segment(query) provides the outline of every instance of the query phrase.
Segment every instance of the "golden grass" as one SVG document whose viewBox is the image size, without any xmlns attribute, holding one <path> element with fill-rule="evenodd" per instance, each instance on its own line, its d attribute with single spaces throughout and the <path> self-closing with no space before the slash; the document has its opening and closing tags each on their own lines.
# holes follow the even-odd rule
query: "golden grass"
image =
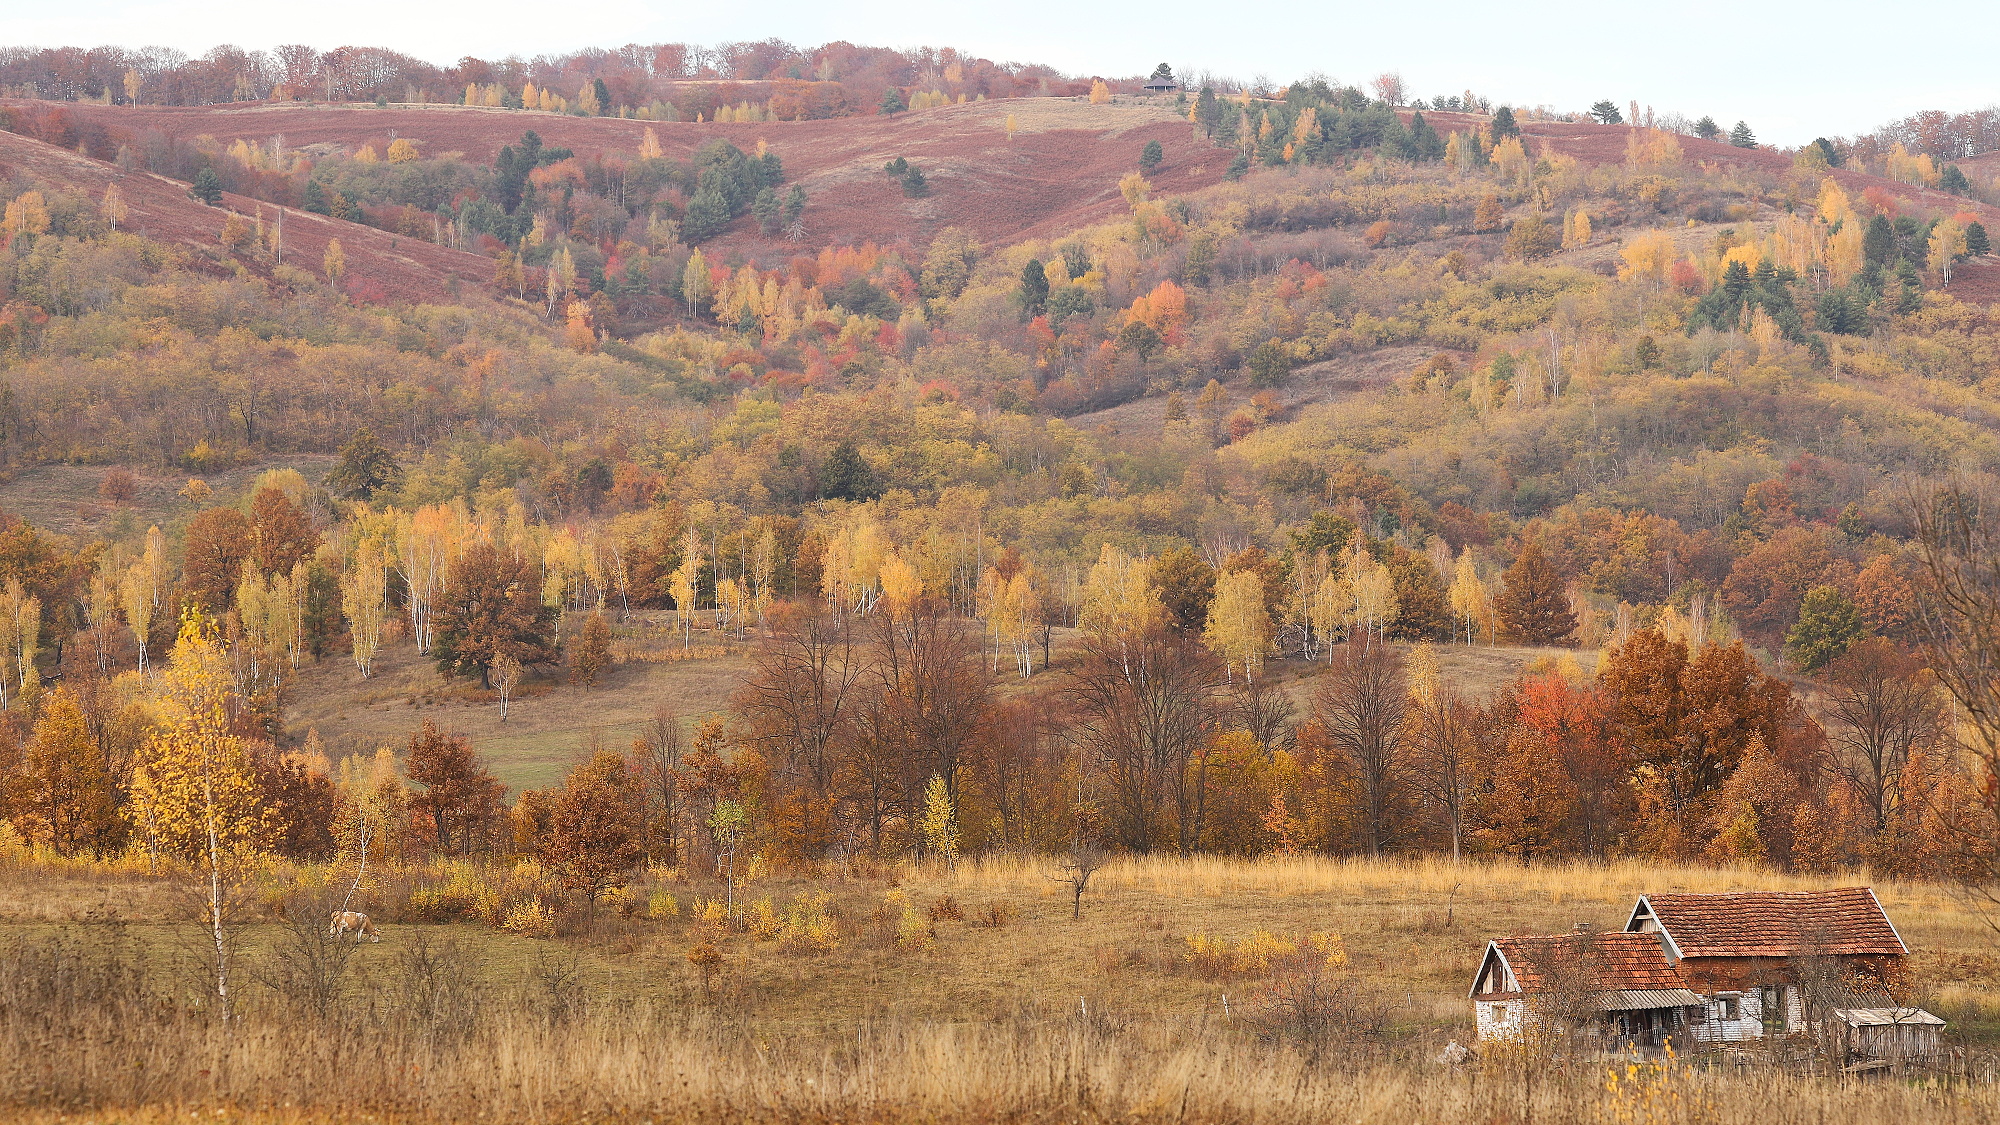
<svg viewBox="0 0 2000 1125">
<path fill-rule="evenodd" d="M 171 888 L 131 872 L 75 863 L 47 869 L 9 852 L 0 868 L 0 1099 L 8 1118 L 148 1122 L 189 1112 L 241 1121 L 434 1120 L 1108 1121 L 1773 1122 L 2000 1119 L 1994 1086 L 1927 1087 L 1685 1067 L 1606 1090 L 1611 1069 L 1597 1060 L 1526 1069 L 1499 1057 L 1457 1072 L 1430 1061 L 1448 1038 L 1471 1039 L 1464 991 L 1484 937 L 1592 920 L 1615 926 L 1639 890 L 1789 889 L 1864 879 L 1811 880 L 1754 871 L 1664 868 L 1633 862 L 1528 867 L 1493 862 L 1133 858 L 1103 870 L 1076 922 L 1046 860 L 1018 858 L 808 877 L 769 874 L 739 891 L 779 913 L 805 896 L 827 896 L 836 943 L 828 953 L 694 921 L 695 905 L 722 890 L 702 878 L 665 884 L 682 906 L 675 918 L 608 918 L 560 940 L 537 940 L 473 924 L 422 927 L 398 921 L 390 894 L 422 873 L 388 873 L 366 906 L 386 920 L 384 944 L 363 946 L 333 1015 L 315 1020 L 258 979 L 287 935 L 269 921 L 249 927 L 239 963 L 243 1018 L 226 1032 L 189 1005 L 200 993 L 170 924 L 94 925 L 89 910 L 128 891 L 171 904 Z M 1379 1009 L 1383 1031 L 1295 1035 L 1254 970 L 1212 974 L 1189 962 L 1189 934 L 1291 941 L 1330 930 L 1344 935 L 1346 991 Z M 1942 1003 L 1984 1001 L 1995 985 L 1991 935 L 1978 914 L 1939 886 L 1878 884 Z M 407 956 L 422 940 L 457 942 L 469 997 L 442 1015 L 413 1012 Z M 703 986 L 686 953 L 711 940 L 724 960 L 713 990 Z M 88 966 L 113 954 L 142 976 L 92 989 Z M 61 940 L 71 983 L 56 987 L 34 969 Z M 1946 1011 L 1964 1031 L 1969 1012 Z"/>
</svg>

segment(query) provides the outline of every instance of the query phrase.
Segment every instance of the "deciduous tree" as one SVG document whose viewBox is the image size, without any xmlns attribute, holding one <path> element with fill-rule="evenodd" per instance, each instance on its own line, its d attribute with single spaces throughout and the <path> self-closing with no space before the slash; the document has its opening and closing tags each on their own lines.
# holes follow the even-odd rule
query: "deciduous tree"
<svg viewBox="0 0 2000 1125">
<path fill-rule="evenodd" d="M 500 820 L 505 787 L 483 767 L 469 741 L 461 734 L 441 732 L 431 720 L 427 720 L 409 737 L 405 759 L 409 780 L 423 787 L 410 798 L 409 809 L 424 826 L 425 846 L 436 854 L 463 855 L 485 848 L 489 834 Z"/>
<path fill-rule="evenodd" d="M 525 664 L 552 660 L 553 611 L 540 598 L 540 586 L 527 562 L 484 541 L 468 548 L 451 571 L 435 611 L 435 636 L 431 653 L 440 670 L 448 674 L 478 673 L 483 687 L 491 688 L 490 671 L 495 659 L 506 654 Z"/>
</svg>

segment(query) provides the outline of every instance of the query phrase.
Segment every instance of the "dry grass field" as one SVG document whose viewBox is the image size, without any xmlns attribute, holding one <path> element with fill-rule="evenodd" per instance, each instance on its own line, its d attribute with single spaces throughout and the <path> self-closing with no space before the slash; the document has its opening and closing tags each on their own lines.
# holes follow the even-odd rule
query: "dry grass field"
<svg viewBox="0 0 2000 1125">
<path fill-rule="evenodd" d="M 1534 1066 L 1497 1055 L 1456 1070 L 1431 1061 L 1447 1039 L 1471 1039 L 1465 989 L 1485 937 L 1590 922 L 1615 927 L 1640 891 L 1798 888 L 1828 884 L 1753 871 L 1664 868 L 1636 863 L 1542 867 L 1432 861 L 1148 859 L 1120 860 L 1097 875 L 1077 921 L 1051 862 L 1025 858 L 753 878 L 738 890 L 743 922 L 702 921 L 703 905 L 725 893 L 720 883 L 663 871 L 634 889 L 632 915 L 608 908 L 539 939 L 469 922 L 425 926 L 403 921 L 422 873 L 389 873 L 363 892 L 385 940 L 356 947 L 323 1011 L 279 969 L 300 940 L 264 911 L 326 872 L 274 872 L 253 897 L 237 956 L 239 1018 L 223 1029 L 199 1009 L 198 937 L 184 924 L 156 920 L 184 904 L 171 882 L 83 867 L 24 866 L 16 853 L 0 879 L 0 1103 L 27 1120 L 153 1121 L 194 1109 L 229 1120 L 601 1120 L 1623 1122 L 1993 1121 L 2000 1113 L 1995 1087 L 1977 1080 L 1870 1082 L 1681 1062 L 1665 1068 L 1584 1059 Z M 1945 887 L 1876 883 L 1884 903 L 1916 952 L 1917 1000 L 1950 1018 L 1977 1075 L 1987 1074 L 2000 964 L 1987 920 Z M 1348 958 L 1328 979 L 1341 998 L 1331 1027 L 1302 1032 L 1278 969 L 1204 967 L 1191 959 L 1189 936 L 1286 942 L 1333 930 Z M 783 927 L 804 905 L 830 923 L 815 943 Z M 687 956 L 705 946 L 721 956 L 710 979 Z"/>
</svg>

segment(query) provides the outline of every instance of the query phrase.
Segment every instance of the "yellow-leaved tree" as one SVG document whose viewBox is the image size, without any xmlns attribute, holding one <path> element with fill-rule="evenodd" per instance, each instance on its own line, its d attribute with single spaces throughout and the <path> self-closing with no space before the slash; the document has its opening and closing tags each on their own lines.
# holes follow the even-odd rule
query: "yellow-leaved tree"
<svg viewBox="0 0 2000 1125">
<path fill-rule="evenodd" d="M 211 623 L 192 613 L 184 621 L 169 662 L 156 688 L 154 731 L 141 749 L 130 785 L 134 819 L 156 858 L 163 851 L 187 864 L 201 885 L 210 936 L 217 1010 L 225 1021 L 230 1016 L 230 912 L 242 860 L 257 847 L 265 828 L 247 746 L 232 732 L 231 713 L 236 701 L 232 664 Z"/>
<path fill-rule="evenodd" d="M 674 600 L 676 611 L 681 620 L 684 634 L 684 649 L 691 649 L 691 625 L 698 592 L 700 571 L 705 561 L 701 536 L 692 526 L 684 529 L 679 544 L 680 562 L 669 578 L 669 591 Z"/>
<path fill-rule="evenodd" d="M 1953 266 L 1967 251 L 1966 229 L 1954 218 L 1946 218 L 1937 222 L 1932 230 L 1928 247 L 1928 263 L 1939 279 L 1941 285 L 1949 285 Z"/>
<path fill-rule="evenodd" d="M 329 286 L 337 288 L 345 272 L 345 261 L 344 250 L 339 239 L 330 239 L 323 256 L 322 266 Z"/>
<path fill-rule="evenodd" d="M 1493 601 L 1487 588 L 1480 578 L 1470 548 L 1462 551 L 1454 569 L 1454 576 L 1449 592 L 1449 599 L 1454 614 L 1464 629 L 1467 645 L 1471 644 L 1478 633 L 1484 631 L 1488 636 L 1490 644 L 1493 628 Z"/>
<path fill-rule="evenodd" d="M 1111 93 L 1106 83 L 1102 79 L 1094 80 L 1089 96 L 1090 103 L 1094 105 L 1108 104 L 1111 100 Z"/>
<path fill-rule="evenodd" d="M 1239 668 L 1244 671 L 1246 680 L 1253 680 L 1270 647 L 1272 633 L 1270 617 L 1266 607 L 1264 581 L 1256 571 L 1246 569 L 1225 572 L 1217 576 L 1204 636 L 1206 645 L 1225 661 L 1229 675 Z"/>
</svg>

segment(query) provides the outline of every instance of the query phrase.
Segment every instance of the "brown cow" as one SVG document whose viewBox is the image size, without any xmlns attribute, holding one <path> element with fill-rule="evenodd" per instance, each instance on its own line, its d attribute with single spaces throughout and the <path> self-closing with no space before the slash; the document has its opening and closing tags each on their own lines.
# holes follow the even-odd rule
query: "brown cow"
<svg viewBox="0 0 2000 1125">
<path fill-rule="evenodd" d="M 342 937 L 350 933 L 354 935 L 354 940 L 358 942 L 364 939 L 380 942 L 381 938 L 379 931 L 373 926 L 368 915 L 361 912 L 341 910 L 332 912 L 330 916 L 330 924 L 327 936 L 331 938 Z"/>
</svg>

